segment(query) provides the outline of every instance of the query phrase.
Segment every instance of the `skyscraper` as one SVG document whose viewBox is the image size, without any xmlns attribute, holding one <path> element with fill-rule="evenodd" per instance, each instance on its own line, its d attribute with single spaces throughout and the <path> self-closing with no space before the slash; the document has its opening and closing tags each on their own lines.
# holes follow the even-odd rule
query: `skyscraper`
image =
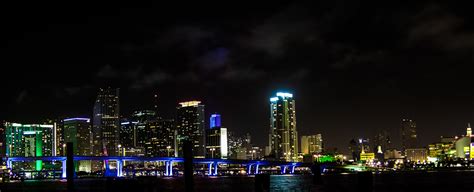
<svg viewBox="0 0 474 192">
<path fill-rule="evenodd" d="M 65 143 L 69 142 L 73 142 L 73 149 L 74 155 L 85 156 L 90 156 L 92 153 L 92 141 L 91 132 L 92 134 L 91 126 L 89 118 L 69 118 L 64 120 L 64 125 L 63 134 Z"/>
<path fill-rule="evenodd" d="M 212 114 L 210 118 L 210 126 L 208 130 L 207 128 L 205 132 L 206 134 L 206 157 L 211 158 L 227 158 L 228 156 L 228 139 L 227 128 L 225 128 L 221 127 L 221 119 L 219 114 Z"/>
<path fill-rule="evenodd" d="M 53 133 L 55 128 L 55 124 L 25 124 L 5 122 L 6 129 L 5 133 L 6 141 L 6 150 L 7 156 L 12 157 L 18 156 L 21 157 L 29 157 L 52 156 L 53 154 L 53 150 L 55 143 L 53 137 Z M 40 160 L 36 160 L 34 166 L 36 171 L 42 170 L 43 162 Z"/>
<path fill-rule="evenodd" d="M 92 152 L 92 131 L 90 122 L 90 118 L 69 118 L 63 120 L 63 135 L 65 143 L 69 142 L 73 142 L 73 151 L 74 155 L 85 156 L 91 156 Z M 84 171 L 91 172 L 91 161 L 87 160 L 88 161 L 79 161 L 75 162 L 75 166 L 77 171 Z M 65 150 L 63 146 L 63 151 Z"/>
<path fill-rule="evenodd" d="M 296 120 L 295 101 L 293 98 L 293 94 L 289 93 L 278 92 L 275 97 L 270 98 L 270 122 L 269 141 L 269 145 L 270 155 L 279 160 L 292 161 L 296 161 L 298 156 L 298 136 L 296 126 Z"/>
<path fill-rule="evenodd" d="M 323 149 L 323 144 L 322 135 L 320 134 L 315 134 L 317 135 L 302 136 L 301 139 L 301 152 L 306 155 L 307 154 L 314 154 L 321 153 Z"/>
<path fill-rule="evenodd" d="M 161 157 L 174 156 L 175 142 L 174 140 L 175 136 L 175 129 L 174 120 L 170 119 L 156 119 L 158 120 L 147 121 L 145 130 L 147 136 L 145 144 L 145 155 L 151 157 Z"/>
<path fill-rule="evenodd" d="M 402 154 L 405 154 L 405 150 L 409 148 L 416 148 L 417 135 L 416 130 L 416 124 L 414 120 L 408 119 L 402 119 L 401 124 L 401 131 L 400 129 L 401 137 L 401 148 Z"/>
<path fill-rule="evenodd" d="M 177 147 L 177 156 L 182 156 L 182 144 L 184 140 L 190 140 L 193 144 L 193 149 L 194 157 L 201 158 L 205 158 L 205 141 L 204 128 L 205 124 L 204 115 L 204 105 L 200 104 L 200 101 L 189 101 L 185 102 L 181 102 L 177 108 L 176 126 L 177 132 L 176 143 Z"/>
<path fill-rule="evenodd" d="M 104 89 L 100 88 L 93 110 L 93 127 L 92 131 L 93 137 L 93 155 L 100 156 L 116 156 L 118 152 L 120 123 L 119 116 L 119 89 L 115 89 L 109 88 Z"/>
</svg>

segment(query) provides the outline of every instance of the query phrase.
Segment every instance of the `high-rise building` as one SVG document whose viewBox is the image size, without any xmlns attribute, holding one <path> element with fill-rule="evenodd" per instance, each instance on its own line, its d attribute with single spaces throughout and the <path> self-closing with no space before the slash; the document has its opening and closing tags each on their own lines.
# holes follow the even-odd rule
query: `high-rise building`
<svg viewBox="0 0 474 192">
<path fill-rule="evenodd" d="M 5 125 L 6 123 L 2 121 L 1 123 L 0 121 L 0 159 L 3 159 L 1 160 L 0 161 L 2 161 L 5 156 L 6 158 L 6 142 L 5 133 L 6 135 Z M 2 165 L 1 163 L 0 165 Z"/>
<path fill-rule="evenodd" d="M 402 119 L 401 124 L 401 129 L 400 134 L 401 132 L 401 147 L 403 155 L 404 155 L 406 149 L 409 148 L 416 148 L 417 146 L 417 142 L 416 144 L 417 139 L 416 124 L 414 120 L 408 119 Z"/>
<path fill-rule="evenodd" d="M 63 120 L 63 132 L 62 134 L 64 138 L 63 141 L 65 142 L 63 143 L 72 142 L 73 146 L 73 151 L 74 155 L 83 156 L 92 156 L 92 130 L 90 120 L 89 118 L 68 118 Z M 88 161 L 81 161 L 75 162 L 75 167 L 76 171 L 82 171 L 91 172 L 91 161 L 87 160 Z M 61 151 L 66 151 L 65 147 L 61 147 L 64 149 Z"/>
<path fill-rule="evenodd" d="M 275 97 L 270 98 L 270 123 L 269 140 L 269 144 L 270 156 L 272 156 L 278 160 L 292 161 L 296 161 L 298 157 L 298 137 L 296 124 L 296 120 L 295 101 L 293 98 L 293 94 L 289 93 L 278 92 Z"/>
<path fill-rule="evenodd" d="M 138 122 L 125 119 L 126 120 L 122 120 L 120 130 L 120 144 L 121 148 L 128 148 L 135 147 L 137 142 L 137 130 Z"/>
<path fill-rule="evenodd" d="M 302 136 L 301 139 L 301 151 L 304 155 L 313 154 L 317 154 L 322 152 L 323 150 L 323 142 L 322 135 L 320 134 L 315 134 L 317 135 Z"/>
<path fill-rule="evenodd" d="M 176 156 L 182 156 L 182 145 L 184 140 L 188 140 L 192 142 L 193 146 L 193 152 L 194 157 L 199 158 L 205 158 L 205 139 L 204 128 L 205 124 L 204 115 L 204 105 L 202 105 L 200 101 L 188 101 L 186 102 L 181 102 L 177 108 L 176 127 L 177 131 L 176 144 L 177 145 Z"/>
<path fill-rule="evenodd" d="M 16 157 L 14 156 L 24 157 L 32 157 L 49 156 L 53 156 L 53 150 L 55 147 L 55 142 L 53 137 L 53 133 L 55 130 L 55 124 L 25 124 L 5 122 L 6 155 L 10 157 Z M 34 166 L 36 170 L 42 170 L 43 164 L 41 160 L 37 160 Z"/>
<path fill-rule="evenodd" d="M 74 155 L 85 156 L 92 156 L 92 131 L 90 122 L 90 118 L 68 118 L 63 121 L 64 125 L 63 134 L 65 143 L 69 142 L 73 142 L 73 149 Z"/>
<path fill-rule="evenodd" d="M 93 126 L 92 130 L 93 140 L 93 155 L 98 156 L 115 156 L 118 154 L 119 138 L 120 125 L 119 114 L 119 89 L 105 88 L 107 89 L 100 89 L 96 100 L 94 105 L 93 112 Z"/>
<path fill-rule="evenodd" d="M 382 154 L 384 153 L 382 152 L 388 149 L 393 147 L 391 145 L 391 140 L 389 135 L 387 131 L 385 130 L 381 130 L 383 131 L 380 131 L 375 135 L 373 140 L 372 141 L 372 152 Z M 382 157 L 381 159 L 383 159 Z"/>
<path fill-rule="evenodd" d="M 175 155 L 175 129 L 174 120 L 170 119 L 159 119 L 152 121 L 147 121 L 145 130 L 147 137 L 144 147 L 145 147 L 145 155 L 152 157 L 170 157 Z"/>
<path fill-rule="evenodd" d="M 227 128 L 225 128 L 221 127 L 221 122 L 220 115 L 218 114 L 212 114 L 210 118 L 210 128 L 205 130 L 206 140 L 206 157 L 209 158 L 221 158 L 225 159 L 228 158 L 228 139 Z"/>
</svg>

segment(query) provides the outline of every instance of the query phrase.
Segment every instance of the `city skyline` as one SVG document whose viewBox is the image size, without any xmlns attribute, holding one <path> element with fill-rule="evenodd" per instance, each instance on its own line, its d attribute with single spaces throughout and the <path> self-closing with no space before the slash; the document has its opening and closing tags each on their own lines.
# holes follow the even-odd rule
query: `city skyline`
<svg viewBox="0 0 474 192">
<path fill-rule="evenodd" d="M 205 103 L 208 112 L 218 112 L 225 116 L 225 127 L 241 135 L 250 132 L 259 146 L 266 144 L 268 117 L 267 99 L 278 90 L 294 93 L 298 103 L 298 129 L 300 135 L 309 135 L 315 132 L 324 134 L 326 147 L 347 150 L 347 141 L 355 137 L 371 137 L 386 128 L 395 145 L 399 145 L 400 118 L 416 119 L 419 143 L 425 145 L 446 135 L 460 135 L 467 122 L 474 122 L 474 91 L 469 88 L 472 83 L 471 73 L 474 69 L 471 56 L 473 27 L 472 12 L 458 3 L 418 2 L 388 4 L 351 1 L 346 3 L 327 2 L 311 2 L 273 3 L 260 6 L 241 5 L 241 11 L 233 11 L 228 8 L 214 9 L 204 6 L 177 7 L 171 6 L 164 10 L 158 5 L 151 6 L 140 4 L 133 8 L 128 5 L 99 5 L 82 7 L 75 5 L 68 11 L 53 9 L 51 5 L 40 9 L 14 8 L 8 9 L 18 22 L 7 22 L 5 27 L 11 36 L 2 49 L 8 72 L 0 77 L 7 93 L 0 103 L 7 110 L 0 110 L 0 120 L 34 122 L 63 115 L 70 117 L 89 116 L 98 88 L 108 86 L 121 88 L 122 116 L 140 109 L 153 108 L 155 102 L 151 101 L 157 93 L 159 113 L 168 118 L 174 117 L 174 108 L 178 101 L 198 99 Z M 247 106 L 252 107 L 253 115 L 249 115 Z M 109 8 L 121 7 L 120 11 Z"/>
</svg>

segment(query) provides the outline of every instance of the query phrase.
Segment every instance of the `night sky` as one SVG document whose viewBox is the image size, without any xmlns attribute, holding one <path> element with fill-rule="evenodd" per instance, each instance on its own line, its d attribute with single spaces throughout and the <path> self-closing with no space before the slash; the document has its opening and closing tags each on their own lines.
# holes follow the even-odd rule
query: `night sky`
<svg viewBox="0 0 474 192">
<path fill-rule="evenodd" d="M 152 108 L 152 95 L 158 92 L 160 115 L 173 118 L 177 102 L 192 99 L 202 100 L 206 107 L 206 115 L 215 112 L 221 113 L 223 126 L 238 134 L 251 133 L 256 144 L 262 146 L 267 143 L 269 124 L 269 98 L 278 91 L 292 91 L 296 100 L 298 135 L 322 133 L 327 148 L 346 152 L 350 138 L 371 137 L 379 130 L 387 129 L 398 147 L 400 119 L 404 117 L 416 120 L 420 145 L 438 141 L 440 136 L 464 135 L 467 122 L 474 123 L 474 24 L 472 7 L 455 2 L 450 4 L 428 3 L 392 4 L 375 1 L 337 1 L 303 2 L 279 4 L 272 2 L 264 4 L 188 4 L 172 5 L 155 3 L 137 4 L 97 3 L 85 4 L 42 2 L 35 4 L 8 4 L 2 6 L 2 46 L 0 119 L 19 122 L 37 122 L 47 118 L 79 116 L 90 116 L 98 88 L 108 86 L 121 88 L 121 115 L 127 117 L 136 109 Z"/>
</svg>

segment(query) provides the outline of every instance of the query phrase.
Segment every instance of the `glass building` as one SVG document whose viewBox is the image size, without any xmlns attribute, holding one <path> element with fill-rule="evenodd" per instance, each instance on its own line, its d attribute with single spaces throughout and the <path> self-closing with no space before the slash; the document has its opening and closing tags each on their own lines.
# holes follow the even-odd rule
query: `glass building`
<svg viewBox="0 0 474 192">
<path fill-rule="evenodd" d="M 275 97 L 270 98 L 270 121 L 269 142 L 268 149 L 271 156 L 278 160 L 291 161 L 297 161 L 298 155 L 298 137 L 296 124 L 296 120 L 295 101 L 293 98 L 293 94 L 290 93 L 278 92 Z"/>
<path fill-rule="evenodd" d="M 68 118 L 63 120 L 63 132 L 62 134 L 64 138 L 64 143 L 72 142 L 73 146 L 73 151 L 74 155 L 83 156 L 92 156 L 92 130 L 89 118 Z M 82 171 L 91 172 L 91 161 L 79 161 L 75 163 L 75 167 L 76 171 Z M 66 151 L 64 144 L 61 151 Z"/>
<path fill-rule="evenodd" d="M 49 156 L 53 156 L 53 152 L 56 144 L 53 133 L 55 132 L 55 124 L 25 124 L 5 122 L 6 156 L 13 157 L 32 157 Z M 43 164 L 41 160 L 36 160 L 34 166 L 36 171 L 42 170 Z"/>
<path fill-rule="evenodd" d="M 116 156 L 118 151 L 120 122 L 119 117 L 119 89 L 106 88 L 108 89 L 100 89 L 96 100 L 94 105 L 93 112 L 93 126 L 92 130 L 93 140 L 93 155 L 98 156 Z"/>
<path fill-rule="evenodd" d="M 146 132 L 147 137 L 145 145 L 145 155 L 151 157 L 166 157 L 175 156 L 175 133 L 176 135 L 174 120 L 170 119 L 160 119 L 153 121 L 148 121 L 146 127 Z"/>
<path fill-rule="evenodd" d="M 73 149 L 74 155 L 85 156 L 92 156 L 92 134 L 91 126 L 89 118 L 69 118 L 63 120 L 64 127 L 63 128 L 63 134 L 65 143 L 69 142 L 73 142 Z"/>
<path fill-rule="evenodd" d="M 205 125 L 204 114 L 204 105 L 202 105 L 200 101 L 188 101 L 179 103 L 177 108 L 176 125 L 177 134 L 176 139 L 176 156 L 182 157 L 182 145 L 184 140 L 188 140 L 192 142 L 193 146 L 193 152 L 194 157 L 199 158 L 205 158 L 205 138 L 204 129 Z"/>
</svg>

